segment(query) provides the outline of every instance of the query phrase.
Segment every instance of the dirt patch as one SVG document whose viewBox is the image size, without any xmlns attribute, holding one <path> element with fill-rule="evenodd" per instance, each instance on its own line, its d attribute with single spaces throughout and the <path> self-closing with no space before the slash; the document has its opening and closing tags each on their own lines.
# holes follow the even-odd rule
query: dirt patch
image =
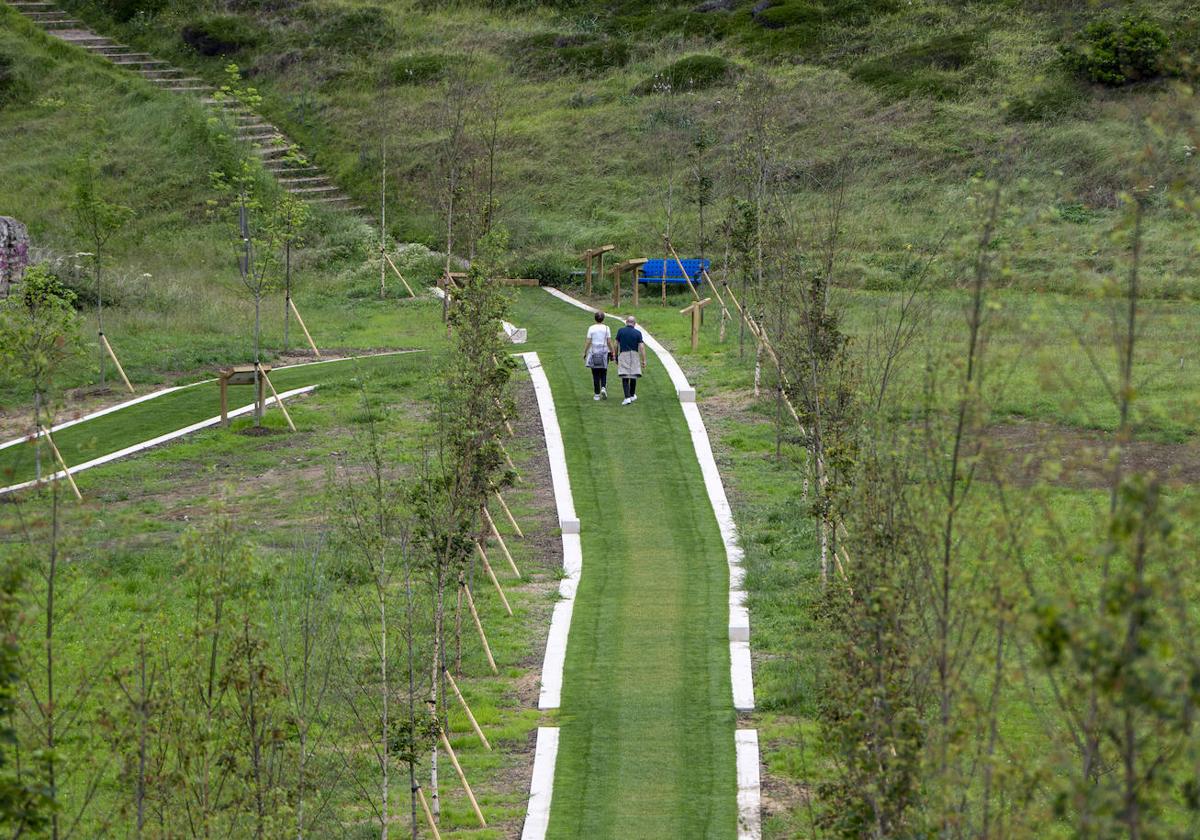
<svg viewBox="0 0 1200 840">
<path fill-rule="evenodd" d="M 1085 489 L 1101 488 L 1110 485 L 1114 466 L 1112 455 L 1116 442 L 1114 434 L 1079 429 L 1043 422 L 1028 421 L 994 425 L 987 430 L 986 436 L 994 464 L 1005 479 L 1020 486 L 1029 486 L 1041 480 L 1057 485 Z M 1200 442 L 1168 443 L 1149 441 L 1131 441 L 1122 448 L 1121 468 L 1124 473 L 1134 472 L 1151 474 L 1170 483 L 1185 485 L 1200 483 Z"/>
<path fill-rule="evenodd" d="M 270 427 L 262 426 L 257 427 L 250 426 L 239 430 L 235 433 L 245 436 L 252 437 L 268 437 L 283 434 L 283 430 Z"/>
</svg>

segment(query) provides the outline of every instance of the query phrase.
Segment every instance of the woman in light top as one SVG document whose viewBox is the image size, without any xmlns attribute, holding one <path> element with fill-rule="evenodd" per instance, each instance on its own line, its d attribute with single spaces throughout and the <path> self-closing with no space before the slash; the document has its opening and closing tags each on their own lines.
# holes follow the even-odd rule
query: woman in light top
<svg viewBox="0 0 1200 840">
<path fill-rule="evenodd" d="M 609 327 L 604 322 L 604 313 L 597 311 L 594 316 L 595 323 L 588 328 L 584 351 L 584 361 L 587 367 L 591 369 L 593 380 L 594 400 L 607 399 L 607 372 L 610 355 L 615 355 L 615 347 Z"/>
</svg>

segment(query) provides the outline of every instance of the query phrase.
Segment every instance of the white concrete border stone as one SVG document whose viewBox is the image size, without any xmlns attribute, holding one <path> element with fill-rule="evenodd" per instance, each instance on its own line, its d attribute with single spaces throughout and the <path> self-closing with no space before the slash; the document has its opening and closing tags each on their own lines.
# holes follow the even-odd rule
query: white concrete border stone
<svg viewBox="0 0 1200 840">
<path fill-rule="evenodd" d="M 735 735 L 738 818 L 737 840 L 762 840 L 761 822 L 761 794 L 758 734 L 756 730 L 736 730 Z"/>
<path fill-rule="evenodd" d="M 553 785 L 559 741 L 559 729 L 555 727 L 539 727 L 538 731 L 527 812 L 520 840 L 544 840 L 548 828 L 553 789 Z"/>
</svg>

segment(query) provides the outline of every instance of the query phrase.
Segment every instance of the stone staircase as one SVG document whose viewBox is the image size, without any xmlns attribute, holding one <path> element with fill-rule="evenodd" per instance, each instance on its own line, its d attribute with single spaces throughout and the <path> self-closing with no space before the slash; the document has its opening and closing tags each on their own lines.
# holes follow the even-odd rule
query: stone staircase
<svg viewBox="0 0 1200 840">
<path fill-rule="evenodd" d="M 102 58 L 123 69 L 138 75 L 157 87 L 180 94 L 197 96 L 204 105 L 223 111 L 233 124 L 236 137 L 247 144 L 286 191 L 311 203 L 341 208 L 360 213 L 364 211 L 351 198 L 340 191 L 336 184 L 316 167 L 290 154 L 295 147 L 280 130 L 237 101 L 214 99 L 215 91 L 201 79 L 152 56 L 94 33 L 46 0 L 6 0 L 10 6 L 55 37 Z"/>
</svg>

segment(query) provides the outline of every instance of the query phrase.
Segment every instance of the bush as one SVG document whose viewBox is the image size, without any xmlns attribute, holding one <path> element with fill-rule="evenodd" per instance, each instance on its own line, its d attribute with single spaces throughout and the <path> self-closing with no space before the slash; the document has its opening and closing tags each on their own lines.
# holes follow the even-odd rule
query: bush
<svg viewBox="0 0 1200 840">
<path fill-rule="evenodd" d="M 964 82 L 962 71 L 974 62 L 980 37 L 977 33 L 957 33 L 938 36 L 923 43 L 908 47 L 898 52 L 862 63 L 851 71 L 851 76 L 857 80 L 898 96 L 926 95 L 941 99 L 951 98 L 958 93 Z"/>
<path fill-rule="evenodd" d="M 560 287 L 572 281 L 572 272 L 579 268 L 577 259 L 558 251 L 551 251 L 531 255 L 518 262 L 514 274 L 519 277 L 537 279 L 544 286 Z"/>
<path fill-rule="evenodd" d="M 118 22 L 128 22 L 140 15 L 147 17 L 152 17 L 158 14 L 166 5 L 166 0 L 101 0 L 101 7 L 109 13 Z"/>
<path fill-rule="evenodd" d="M 256 45 L 259 40 L 259 33 L 256 28 L 240 17 L 224 15 L 205 18 L 185 26 L 181 31 L 181 37 L 184 43 L 200 54 L 208 57 L 234 55 Z"/>
<path fill-rule="evenodd" d="M 822 6 L 803 0 L 793 0 L 777 5 L 773 5 L 754 15 L 755 22 L 766 29 L 779 29 L 797 27 L 814 32 L 822 26 L 826 18 L 825 11 Z"/>
<path fill-rule="evenodd" d="M 589 76 L 627 65 L 630 57 L 629 47 L 624 41 L 594 35 L 543 33 L 517 40 L 513 48 L 513 61 L 515 66 L 524 73 L 536 76 L 554 75 L 566 73 Z"/>
<path fill-rule="evenodd" d="M 640 94 L 695 91 L 733 82 L 736 77 L 738 69 L 736 65 L 722 57 L 714 55 L 693 55 L 682 58 L 635 87 L 634 92 Z"/>
<path fill-rule="evenodd" d="M 17 61 L 8 55 L 0 52 L 0 107 L 23 98 L 25 93 L 23 80 L 18 73 L 17 66 Z"/>
<path fill-rule="evenodd" d="M 1107 16 L 1088 24 L 1074 42 L 1061 46 L 1060 50 L 1067 65 L 1091 81 L 1111 86 L 1117 86 L 1156 78 L 1165 74 L 1166 54 L 1171 42 L 1162 26 L 1144 15 L 1127 15 L 1117 20 Z"/>
<path fill-rule="evenodd" d="M 389 74 L 393 82 L 400 85 L 417 85 L 438 79 L 443 75 L 450 64 L 451 58 L 443 54 L 429 53 L 421 53 L 398 58 L 391 66 Z"/>
<path fill-rule="evenodd" d="M 371 5 L 347 9 L 310 5 L 304 11 L 317 27 L 315 40 L 320 46 L 341 51 L 363 53 L 390 44 L 396 37 L 395 27 L 382 7 Z"/>
</svg>

